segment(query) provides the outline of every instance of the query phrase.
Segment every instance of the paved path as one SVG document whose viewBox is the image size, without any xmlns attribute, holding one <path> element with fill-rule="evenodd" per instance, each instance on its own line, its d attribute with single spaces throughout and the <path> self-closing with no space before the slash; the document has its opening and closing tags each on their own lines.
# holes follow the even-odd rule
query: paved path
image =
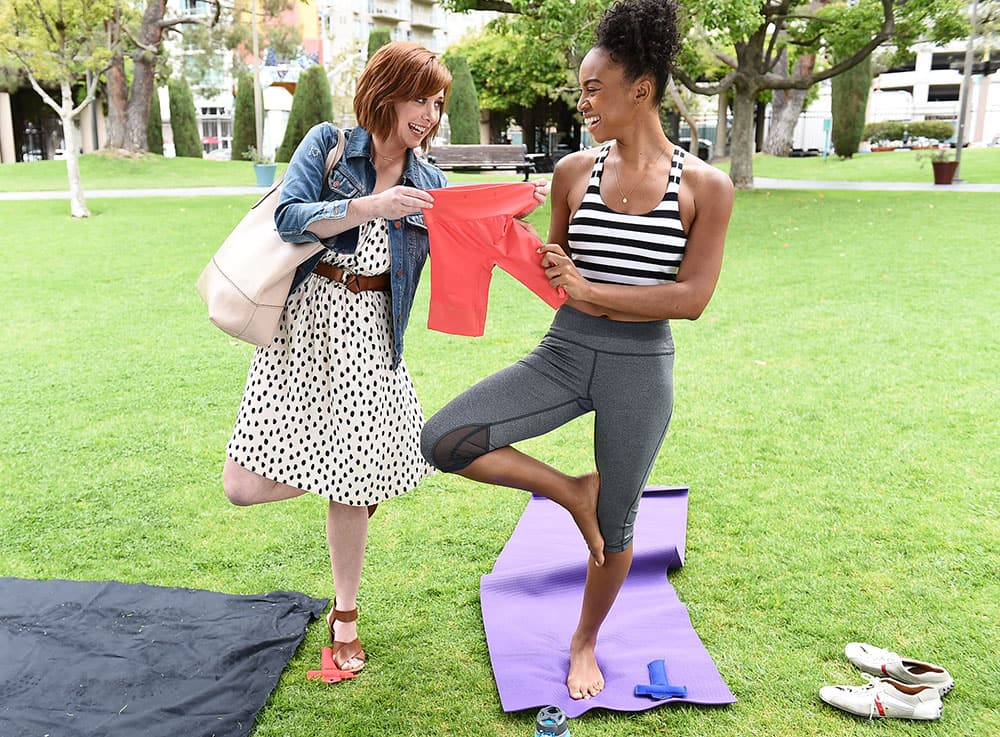
<svg viewBox="0 0 1000 737">
<path fill-rule="evenodd" d="M 928 183 L 874 182 L 856 182 L 809 180 L 796 180 L 755 177 L 754 182 L 757 189 L 853 190 L 860 191 L 937 191 L 968 192 L 1000 192 L 1000 183 L 988 184 L 958 183 L 950 185 L 936 185 Z M 86 198 L 183 197 L 222 195 L 264 195 L 269 189 L 265 187 L 240 186 L 230 187 L 146 188 L 142 189 L 92 189 L 83 191 Z M 0 201 L 46 200 L 51 199 L 69 199 L 68 191 L 0 192 Z"/>
<path fill-rule="evenodd" d="M 967 192 L 1000 192 L 1000 183 L 985 184 L 965 183 L 954 183 L 950 185 L 936 185 L 932 183 L 881 182 L 861 182 L 806 180 L 796 180 L 755 177 L 754 184 L 756 189 L 810 189 L 876 191 L 944 191 Z"/>
</svg>

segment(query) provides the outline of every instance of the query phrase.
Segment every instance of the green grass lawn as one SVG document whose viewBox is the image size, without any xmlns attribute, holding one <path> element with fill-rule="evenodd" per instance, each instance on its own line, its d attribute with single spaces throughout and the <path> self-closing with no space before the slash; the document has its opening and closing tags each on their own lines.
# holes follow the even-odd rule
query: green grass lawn
<svg viewBox="0 0 1000 737">
<path fill-rule="evenodd" d="M 693 737 L 909 735 L 984 737 L 1000 733 L 998 478 L 998 262 L 983 235 L 984 214 L 999 211 L 1000 194 L 756 192 L 739 192 L 721 282 L 702 319 L 676 322 L 676 407 L 672 426 L 650 481 L 691 487 L 686 566 L 670 576 L 697 630 L 740 703 L 725 709 L 670 705 L 634 715 L 595 711 L 571 722 L 573 737 L 689 736 Z M 62 201 L 0 203 L 4 349 L 0 369 L 0 575 L 36 578 L 107 579 L 242 593 L 289 589 L 331 597 L 322 501 L 312 496 L 255 508 L 235 508 L 222 495 L 219 474 L 252 349 L 211 328 L 192 285 L 204 264 L 253 197 L 91 199 L 92 218 L 72 222 Z M 524 737 L 532 728 L 533 713 L 503 714 L 492 678 L 478 600 L 479 576 L 489 572 L 524 507 L 527 495 L 437 474 L 414 492 L 383 504 L 374 518 L 362 592 L 361 632 L 371 659 L 361 678 L 332 687 L 305 680 L 326 637 L 323 622 L 315 622 L 257 722 L 254 737 L 365 735 Z M 427 414 L 474 381 L 530 351 L 552 318 L 550 309 L 503 273 L 495 274 L 485 337 L 473 340 L 425 330 L 429 279 L 424 279 L 407 340 L 407 361 Z M 958 680 L 939 723 L 871 725 L 821 704 L 816 694 L 822 684 L 864 682 L 841 655 L 850 640 L 862 640 L 945 665 Z M 591 419 L 585 418 L 523 447 L 574 474 L 591 470 Z"/>
<path fill-rule="evenodd" d="M 82 155 L 79 160 L 83 190 L 109 189 L 223 186 L 253 186 L 256 182 L 252 163 L 247 161 L 220 161 L 179 157 L 167 158 L 151 154 L 136 158 L 120 158 L 102 153 Z M 0 192 L 68 190 L 66 162 L 58 159 L 0 166 Z M 283 163 L 279 168 L 279 172 L 284 170 Z"/>
<path fill-rule="evenodd" d="M 823 157 L 789 158 L 758 154 L 754 158 L 754 176 L 807 180 L 870 182 L 916 182 L 933 183 L 933 172 L 929 161 L 918 159 L 915 151 L 894 151 L 855 155 L 852 159 L 840 159 L 835 156 Z M 961 179 L 969 183 L 1000 183 L 1000 147 L 964 149 L 961 158 Z M 718 167 L 728 172 L 728 162 L 719 162 Z"/>
<path fill-rule="evenodd" d="M 81 179 L 85 195 L 88 190 L 115 189 L 225 186 L 229 187 L 256 186 L 256 180 L 252 163 L 247 161 L 220 161 L 178 157 L 170 158 L 149 154 L 136 158 L 119 158 L 101 153 L 80 156 Z M 0 192 L 43 191 L 68 191 L 66 163 L 60 160 L 0 165 Z M 449 180 L 456 182 L 477 180 L 478 174 L 450 173 Z M 497 181 L 519 181 L 522 176 L 500 173 L 490 178 Z M 283 172 L 286 165 L 279 163 L 277 173 Z"/>
<path fill-rule="evenodd" d="M 254 186 L 255 178 L 251 163 L 243 161 L 217 161 L 147 155 L 139 159 L 118 159 L 101 153 L 81 156 L 81 176 L 85 192 L 89 190 L 161 187 Z M 754 172 L 756 176 L 790 179 L 890 182 L 934 182 L 930 163 L 918 161 L 914 152 L 886 152 L 856 156 L 848 161 L 834 157 L 784 158 L 759 154 L 754 157 Z M 41 161 L 0 166 L 0 192 L 31 191 L 64 191 L 68 189 L 65 161 Z M 967 149 L 963 152 L 961 174 L 963 180 L 972 183 L 1000 183 L 1000 148 Z M 477 181 L 481 175 L 451 172 L 448 179 L 453 182 Z M 490 174 L 492 181 L 517 181 L 521 178 L 514 174 Z M 728 171 L 729 161 L 718 162 L 719 168 Z"/>
</svg>

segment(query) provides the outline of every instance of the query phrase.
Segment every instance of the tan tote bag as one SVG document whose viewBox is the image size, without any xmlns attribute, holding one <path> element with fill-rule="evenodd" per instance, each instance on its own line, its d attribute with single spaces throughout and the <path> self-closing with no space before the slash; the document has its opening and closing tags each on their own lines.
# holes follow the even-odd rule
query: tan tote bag
<svg viewBox="0 0 1000 737">
<path fill-rule="evenodd" d="M 210 321 L 229 335 L 257 346 L 269 345 L 273 340 L 297 267 L 324 248 L 321 243 L 294 244 L 283 241 L 277 233 L 274 217 L 283 181 L 283 176 L 244 216 L 203 270 L 196 284 L 197 290 L 207 305 Z M 324 175 L 325 179 L 341 157 L 346 138 L 341 131 L 336 146 L 328 153 Z"/>
</svg>

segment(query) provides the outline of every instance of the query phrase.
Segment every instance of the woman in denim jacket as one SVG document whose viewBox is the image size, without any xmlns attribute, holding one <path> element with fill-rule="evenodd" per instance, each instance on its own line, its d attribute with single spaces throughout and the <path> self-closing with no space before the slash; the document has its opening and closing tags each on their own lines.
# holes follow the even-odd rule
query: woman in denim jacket
<svg viewBox="0 0 1000 737">
<path fill-rule="evenodd" d="M 223 470 L 224 492 L 235 505 L 248 505 L 291 498 L 310 492 L 328 499 L 326 529 L 336 596 L 327 620 L 336 667 L 353 673 L 364 667 L 365 655 L 357 634 L 357 602 L 370 514 L 379 502 L 411 490 L 431 469 L 421 456 L 418 438 L 424 419 L 402 357 L 403 339 L 418 280 L 428 252 L 428 237 L 420 209 L 433 206 L 433 197 L 424 190 L 445 186 L 444 174 L 415 155 L 437 133 L 452 75 L 431 52 L 417 44 L 398 42 L 382 47 L 372 58 L 358 82 L 354 104 L 359 127 L 341 131 L 326 123 L 314 127 L 299 144 L 289 165 L 275 219 L 281 238 L 294 243 L 322 242 L 326 248 L 299 268 L 273 343 L 256 350 Z M 342 156 L 328 178 L 324 179 L 325 160 L 341 136 L 347 137 Z"/>
</svg>

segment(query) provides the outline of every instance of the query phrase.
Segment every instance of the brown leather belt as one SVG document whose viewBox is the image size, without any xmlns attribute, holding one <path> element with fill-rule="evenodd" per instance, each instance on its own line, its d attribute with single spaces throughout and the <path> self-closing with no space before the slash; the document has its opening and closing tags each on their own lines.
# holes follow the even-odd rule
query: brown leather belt
<svg viewBox="0 0 1000 737">
<path fill-rule="evenodd" d="M 315 273 L 329 280 L 343 284 L 348 290 L 356 294 L 362 291 L 390 291 L 390 279 L 388 273 L 372 276 L 366 276 L 355 274 L 344 269 L 320 261 L 314 268 Z"/>
</svg>

